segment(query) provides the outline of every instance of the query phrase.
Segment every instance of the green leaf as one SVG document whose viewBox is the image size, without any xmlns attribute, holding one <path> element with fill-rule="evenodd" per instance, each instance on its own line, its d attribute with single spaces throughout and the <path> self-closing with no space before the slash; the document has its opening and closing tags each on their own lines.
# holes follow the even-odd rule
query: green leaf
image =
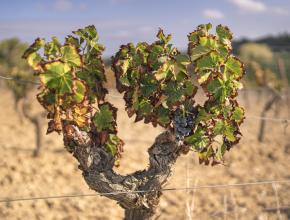
<svg viewBox="0 0 290 220">
<path fill-rule="evenodd" d="M 196 120 L 196 124 L 199 124 L 201 122 L 205 122 L 209 120 L 209 118 L 210 120 L 212 116 L 211 114 L 206 112 L 204 108 L 203 108 L 199 110 Z"/>
<path fill-rule="evenodd" d="M 208 91 L 214 95 L 215 99 L 219 101 L 220 102 L 224 102 L 227 96 L 228 97 L 229 97 L 231 93 L 233 88 L 232 89 L 233 85 L 232 82 L 230 80 L 224 81 L 218 78 L 214 80 L 209 82 L 208 87 L 207 86 Z"/>
<path fill-rule="evenodd" d="M 140 83 L 141 94 L 142 96 L 147 97 L 151 96 L 155 91 L 156 93 L 157 86 L 157 82 L 152 75 L 147 74 L 143 76 Z"/>
<path fill-rule="evenodd" d="M 220 145 L 219 144 L 217 151 L 216 156 L 218 160 L 222 160 L 223 157 L 227 149 L 226 145 L 224 143 Z"/>
<path fill-rule="evenodd" d="M 93 121 L 96 127 L 98 132 L 100 132 L 106 130 L 114 131 L 113 123 L 114 121 L 113 110 L 112 110 L 110 105 L 108 104 L 104 104 L 99 107 L 99 111 L 96 112 L 93 118 Z"/>
<path fill-rule="evenodd" d="M 212 155 L 214 152 L 212 147 L 211 146 L 209 147 L 204 149 L 204 151 L 198 153 L 199 158 L 200 162 L 205 162 L 207 165 L 209 162 L 210 157 L 212 157 Z"/>
<path fill-rule="evenodd" d="M 199 84 L 202 84 L 206 82 L 211 74 L 211 72 L 209 71 L 207 72 L 202 72 L 199 74 L 198 81 Z"/>
<path fill-rule="evenodd" d="M 150 103 L 149 100 L 145 99 L 141 100 L 138 104 L 138 111 L 139 111 L 141 115 L 146 116 L 152 112 L 153 111 L 153 107 Z"/>
<path fill-rule="evenodd" d="M 46 86 L 51 89 L 55 89 L 60 95 L 64 95 L 66 93 L 72 93 L 73 77 L 70 66 L 67 64 L 63 63 L 59 61 L 54 61 L 56 62 L 48 63 L 44 66 L 45 72 L 40 74 L 40 79 L 42 83 Z"/>
<path fill-rule="evenodd" d="M 40 38 L 37 38 L 33 44 L 25 51 L 22 57 L 25 59 L 27 59 L 29 55 L 36 52 L 42 48 L 43 48 L 45 44 L 45 40 Z"/>
<path fill-rule="evenodd" d="M 165 35 L 162 29 L 159 29 L 159 31 L 157 35 L 157 37 L 161 40 L 163 44 L 167 44 L 170 40 L 172 36 L 170 35 L 165 36 Z"/>
<path fill-rule="evenodd" d="M 37 95 L 37 99 L 40 103 L 40 104 L 46 108 L 46 110 L 51 111 L 54 109 L 54 105 L 56 104 L 56 95 L 52 93 L 48 90 L 44 90 L 42 91 L 38 94 Z"/>
<path fill-rule="evenodd" d="M 88 34 L 90 38 L 90 39 L 94 39 L 98 40 L 98 36 L 97 31 L 94 25 L 90 25 L 84 28 L 86 29 L 84 29 Z"/>
<path fill-rule="evenodd" d="M 226 123 L 228 122 L 222 121 L 218 121 L 215 126 L 213 130 L 215 135 L 222 135 L 226 137 L 229 141 L 233 141 L 232 142 L 236 140 L 235 136 L 234 135 L 235 127 L 234 129 L 233 125 Z"/>
<path fill-rule="evenodd" d="M 122 142 L 121 140 L 117 135 L 113 134 L 109 134 L 108 140 L 106 141 L 105 145 L 108 151 L 114 156 L 116 156 L 118 152 L 118 146 L 123 143 Z"/>
<path fill-rule="evenodd" d="M 166 84 L 164 89 L 164 93 L 167 97 L 167 105 L 173 105 L 179 101 L 182 101 L 183 95 L 183 91 L 172 81 L 170 81 L 170 82 Z"/>
<path fill-rule="evenodd" d="M 230 141 L 233 142 L 237 139 L 236 138 L 234 134 L 235 130 L 234 126 L 230 124 L 231 125 L 226 125 L 226 128 L 224 132 L 224 136 Z"/>
<path fill-rule="evenodd" d="M 71 65 L 78 66 L 78 67 L 81 66 L 82 63 L 80 54 L 78 52 L 75 46 L 70 45 L 66 45 L 62 47 L 61 48 L 61 52 L 63 57 L 62 58 L 63 61 Z"/>
<path fill-rule="evenodd" d="M 185 81 L 184 84 L 185 89 L 184 90 L 185 95 L 189 96 L 193 96 L 196 92 L 197 91 L 197 87 L 192 83 L 194 82 L 187 80 L 189 81 Z"/>
<path fill-rule="evenodd" d="M 180 65 L 186 65 L 190 64 L 190 60 L 188 56 L 184 54 L 178 54 L 176 57 L 176 62 Z"/>
<path fill-rule="evenodd" d="M 41 56 L 38 53 L 34 52 L 32 53 L 30 53 L 27 57 L 27 61 L 30 66 L 35 70 L 38 71 L 36 70 L 40 70 L 41 66 L 40 68 L 40 64 L 42 60 Z"/>
<path fill-rule="evenodd" d="M 154 73 L 155 77 L 158 81 L 165 79 L 167 77 L 168 73 L 170 70 L 172 66 L 171 65 L 168 61 L 167 63 L 165 63 Z"/>
<path fill-rule="evenodd" d="M 128 78 L 127 74 L 123 74 L 125 75 L 120 76 L 119 81 L 120 79 L 121 84 L 125 86 L 130 86 L 130 82 Z"/>
<path fill-rule="evenodd" d="M 60 49 L 61 45 L 57 38 L 55 37 L 53 37 L 51 42 L 47 42 L 44 47 L 44 54 L 47 58 L 49 60 L 53 60 L 58 58 L 60 54 Z"/>
<path fill-rule="evenodd" d="M 206 36 L 204 37 L 200 37 L 199 42 L 201 46 L 207 47 L 212 50 L 216 50 L 218 47 L 218 43 L 215 37 L 211 36 Z"/>
<path fill-rule="evenodd" d="M 191 49 L 190 50 L 190 55 L 191 61 L 196 61 L 198 59 L 202 57 L 212 51 L 211 50 L 211 49 L 207 47 L 199 45 L 197 45 L 197 46 Z"/>
<path fill-rule="evenodd" d="M 170 112 L 169 110 L 162 107 L 161 106 L 158 110 L 158 119 L 157 119 L 159 123 L 163 126 L 167 126 L 170 122 L 170 116 L 169 118 Z"/>
<path fill-rule="evenodd" d="M 217 53 L 216 52 L 212 52 L 208 55 L 204 56 L 198 60 L 197 61 L 197 68 L 199 71 L 203 71 L 203 70 L 207 71 L 209 70 L 213 71 L 218 67 L 219 61 L 219 57 Z"/>
<path fill-rule="evenodd" d="M 223 81 L 219 79 L 215 79 L 212 81 L 210 81 L 207 87 L 208 91 L 213 94 L 215 98 L 221 101 L 225 100 L 225 98 L 224 85 Z"/>
<path fill-rule="evenodd" d="M 217 121 L 213 130 L 214 134 L 217 135 L 222 135 L 224 134 L 225 126 L 224 122 L 222 121 L 218 121 L 218 123 Z"/>
<path fill-rule="evenodd" d="M 190 145 L 191 145 L 194 150 L 198 151 L 198 152 L 202 150 L 206 147 L 207 147 L 210 142 L 205 132 L 202 128 L 198 127 L 194 134 L 189 136 L 185 138 L 185 142 Z"/>
<path fill-rule="evenodd" d="M 86 28 L 78 29 L 79 30 L 72 32 L 82 38 L 84 40 L 90 41 L 91 40 L 98 40 L 98 35 L 96 29 L 94 25 L 89 25 L 91 26 L 84 27 Z"/>
<path fill-rule="evenodd" d="M 244 119 L 244 109 L 243 109 L 240 107 L 236 107 L 233 113 L 232 118 L 234 120 L 239 123 L 240 122 Z"/>
<path fill-rule="evenodd" d="M 242 63 L 236 58 L 232 56 L 228 58 L 225 64 L 224 73 L 226 77 L 226 78 L 230 78 L 237 79 L 241 78 L 244 73 L 244 68 Z"/>
<path fill-rule="evenodd" d="M 74 81 L 75 85 L 74 99 L 77 103 L 81 103 L 85 98 L 86 92 L 87 92 L 87 88 L 85 84 L 83 84 L 85 83 L 79 80 L 75 80 L 77 81 Z"/>
<path fill-rule="evenodd" d="M 233 35 L 227 26 L 218 25 L 216 28 L 216 32 L 221 41 L 223 41 L 228 40 L 228 41 L 232 40 Z"/>
<path fill-rule="evenodd" d="M 161 45 L 156 45 L 156 44 L 152 46 L 152 52 L 158 54 L 159 54 L 163 53 L 164 49 Z"/>
<path fill-rule="evenodd" d="M 129 59 L 125 59 L 124 61 L 123 59 L 120 66 L 124 74 L 126 74 L 128 69 L 130 65 L 130 60 Z"/>
</svg>

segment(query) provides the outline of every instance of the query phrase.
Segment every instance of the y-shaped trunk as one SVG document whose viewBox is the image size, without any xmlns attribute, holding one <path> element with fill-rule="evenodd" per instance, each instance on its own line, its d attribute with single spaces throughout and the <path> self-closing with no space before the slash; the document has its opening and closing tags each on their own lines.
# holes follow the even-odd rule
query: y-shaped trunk
<svg viewBox="0 0 290 220">
<path fill-rule="evenodd" d="M 140 171 L 124 176 L 117 174 L 113 171 L 114 162 L 114 158 L 105 148 L 97 146 L 94 142 L 94 137 L 85 132 L 81 132 L 76 126 L 64 124 L 64 142 L 66 147 L 79 162 L 79 167 L 83 172 L 83 176 L 89 187 L 99 193 L 105 193 L 106 197 L 117 201 L 120 206 L 125 209 L 125 220 L 133 220 L 152 219 L 155 214 L 161 194 L 161 190 L 171 173 L 171 169 L 182 150 L 185 146 L 178 145 L 173 135 L 168 130 L 157 137 L 154 144 L 148 149 L 149 157 L 149 165 L 148 169 Z M 131 191 L 138 191 L 137 193 Z"/>
</svg>

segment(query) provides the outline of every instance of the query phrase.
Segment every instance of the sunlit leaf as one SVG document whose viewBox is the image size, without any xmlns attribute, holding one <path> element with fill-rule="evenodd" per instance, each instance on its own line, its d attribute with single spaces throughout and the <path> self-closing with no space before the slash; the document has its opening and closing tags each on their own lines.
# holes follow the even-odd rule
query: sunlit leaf
<svg viewBox="0 0 290 220">
<path fill-rule="evenodd" d="M 240 108 L 241 107 L 236 107 L 233 113 L 232 118 L 234 120 L 239 123 L 240 122 L 244 119 L 244 109 Z"/>
<path fill-rule="evenodd" d="M 228 58 L 225 64 L 224 73 L 226 74 L 227 78 L 229 77 L 233 77 L 231 78 L 236 79 L 241 78 L 244 73 L 244 68 L 242 63 L 236 58 L 231 56 L 231 57 Z"/>
<path fill-rule="evenodd" d="M 40 64 L 42 60 L 41 56 L 38 53 L 34 52 L 32 53 L 31 53 L 26 57 L 28 58 L 26 58 L 29 65 L 36 71 L 42 70 L 41 69 L 41 68 Z"/>
<path fill-rule="evenodd" d="M 80 102 L 84 101 L 86 93 L 87 93 L 87 87 L 84 82 L 80 81 L 82 80 L 77 80 L 73 82 L 75 83 L 74 95 L 74 100 L 78 103 L 82 103 Z"/>
<path fill-rule="evenodd" d="M 82 62 L 81 61 L 81 57 L 78 52 L 76 48 L 74 46 L 68 45 L 64 45 L 66 46 L 61 47 L 61 52 L 63 57 L 62 58 L 63 61 L 71 65 L 80 66 L 81 66 Z"/>
<path fill-rule="evenodd" d="M 55 89 L 60 93 L 58 94 L 63 95 L 66 93 L 72 93 L 73 81 L 73 75 L 72 75 L 70 66 L 66 64 L 59 61 L 56 61 L 51 63 L 47 63 L 44 67 L 45 72 L 40 74 L 40 78 L 42 83 L 51 89 Z"/>
</svg>

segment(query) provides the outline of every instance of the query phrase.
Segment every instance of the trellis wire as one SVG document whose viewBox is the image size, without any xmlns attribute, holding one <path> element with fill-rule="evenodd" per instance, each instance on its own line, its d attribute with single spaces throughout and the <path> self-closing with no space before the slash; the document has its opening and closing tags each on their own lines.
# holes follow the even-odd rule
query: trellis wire
<svg viewBox="0 0 290 220">
<path fill-rule="evenodd" d="M 290 119 L 282 118 L 265 117 L 256 116 L 248 115 L 250 116 L 246 116 L 246 118 L 258 119 L 263 120 L 273 121 L 277 121 L 286 123 L 290 122 Z"/>
<path fill-rule="evenodd" d="M 15 81 L 22 84 L 30 84 L 28 83 L 36 85 L 40 85 L 38 82 L 34 81 L 27 80 L 14 78 L 15 77 L 9 77 L 0 75 L 0 78 L 6 80 L 10 80 Z"/>
<path fill-rule="evenodd" d="M 49 196 L 29 197 L 7 198 L 2 198 L 0 199 L 0 203 L 27 201 L 41 200 L 54 199 L 73 198 L 76 197 L 93 197 L 97 196 L 114 195 L 125 194 L 140 193 L 144 193 L 158 191 L 184 191 L 202 189 L 217 189 L 228 188 L 241 187 L 245 187 L 259 185 L 290 183 L 290 179 L 288 180 L 276 180 L 268 181 L 250 182 L 242 183 L 230 184 L 208 185 L 203 185 L 190 187 L 170 188 L 166 188 L 158 190 L 143 190 L 123 191 L 119 191 L 104 193 L 81 194 L 77 194 Z"/>
</svg>

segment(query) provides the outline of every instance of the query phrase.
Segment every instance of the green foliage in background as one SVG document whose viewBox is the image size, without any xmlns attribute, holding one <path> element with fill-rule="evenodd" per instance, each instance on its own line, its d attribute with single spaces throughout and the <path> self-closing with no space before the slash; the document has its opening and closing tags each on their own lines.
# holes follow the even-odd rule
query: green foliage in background
<svg viewBox="0 0 290 220">
<path fill-rule="evenodd" d="M 239 49 L 239 56 L 244 62 L 249 63 L 252 61 L 255 61 L 259 63 L 264 66 L 270 66 L 273 64 L 274 54 L 271 49 L 270 47 L 265 44 L 251 43 L 247 43 L 242 45 L 241 46 Z"/>
<path fill-rule="evenodd" d="M 279 71 L 277 61 L 278 56 L 272 51 L 270 47 L 265 44 L 251 43 L 246 43 L 241 46 L 239 50 L 239 57 L 245 62 L 247 69 L 247 80 L 254 82 L 258 86 L 268 87 L 276 90 L 280 90 L 282 85 L 281 82 L 279 74 L 278 76 Z"/>
<path fill-rule="evenodd" d="M 17 38 L 12 38 L 10 39 L 4 40 L 0 42 L 0 74 L 5 76 L 12 77 L 23 80 L 33 80 L 33 75 L 29 65 L 20 57 L 28 46 L 27 44 L 23 43 Z M 33 88 L 33 84 L 21 83 L 22 84 L 12 81 L 7 81 L 7 86 L 12 92 L 15 99 L 16 105 L 19 100 L 27 96 L 28 92 Z"/>
</svg>

